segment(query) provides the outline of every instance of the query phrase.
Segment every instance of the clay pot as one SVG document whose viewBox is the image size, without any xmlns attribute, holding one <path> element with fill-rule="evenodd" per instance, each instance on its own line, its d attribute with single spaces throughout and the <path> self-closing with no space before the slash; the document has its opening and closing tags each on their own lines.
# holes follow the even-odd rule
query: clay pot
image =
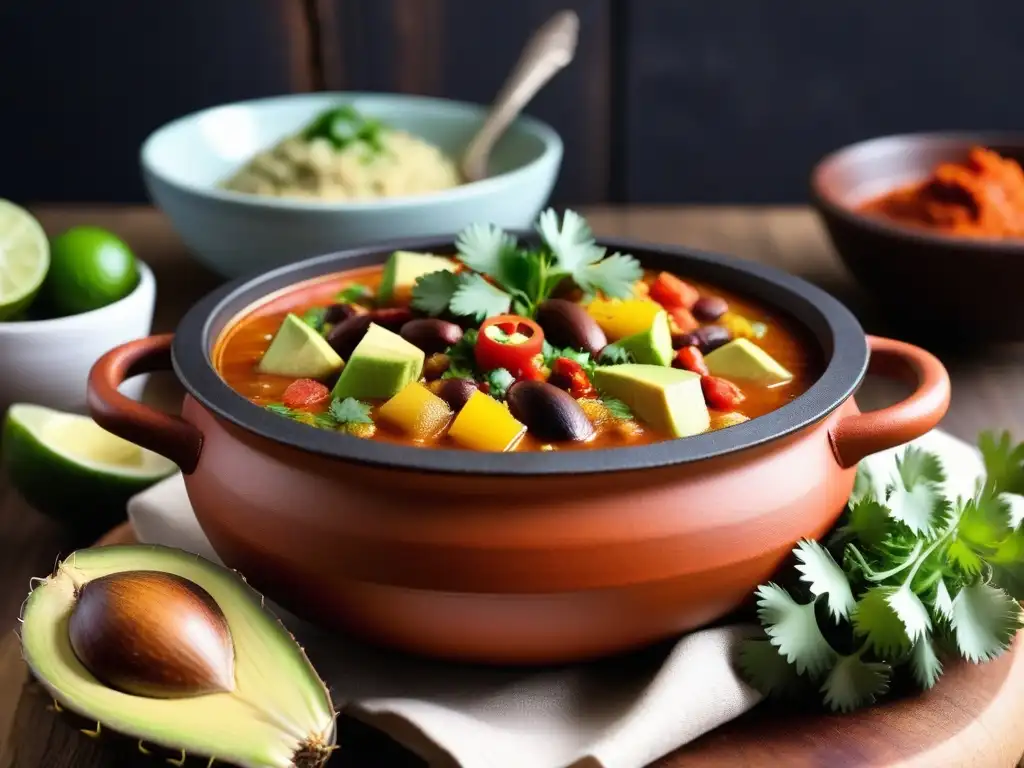
<svg viewBox="0 0 1024 768">
<path fill-rule="evenodd" d="M 786 273 L 727 257 L 608 241 L 607 248 L 633 253 L 652 269 L 667 269 L 758 298 L 801 323 L 827 361 L 823 375 L 805 394 L 772 413 L 721 431 L 650 445 L 608 450 L 498 454 L 419 448 L 365 440 L 306 427 L 263 410 L 228 388 L 211 365 L 211 351 L 234 317 L 276 291 L 349 268 L 383 262 L 392 246 L 340 253 L 227 285 L 196 304 L 174 334 L 133 341 L 106 354 L 92 370 L 89 393 L 90 412 L 102 427 L 177 461 L 200 524 L 220 557 L 270 597 L 300 616 L 414 653 L 491 663 L 561 662 L 599 656 L 644 645 L 715 621 L 739 606 L 758 583 L 769 579 L 799 537 L 819 537 L 832 526 L 849 498 L 857 462 L 868 454 L 904 443 L 933 428 L 946 411 L 951 387 L 942 364 L 926 351 L 896 341 L 866 336 L 852 314 L 828 294 Z M 180 416 L 163 414 L 118 394 L 117 385 L 134 374 L 172 366 L 188 391 Z M 872 372 L 912 378 L 917 388 L 906 400 L 879 411 L 861 414 L 852 396 L 869 366 Z M 441 253 L 451 244 L 436 240 L 404 246 Z"/>
</svg>

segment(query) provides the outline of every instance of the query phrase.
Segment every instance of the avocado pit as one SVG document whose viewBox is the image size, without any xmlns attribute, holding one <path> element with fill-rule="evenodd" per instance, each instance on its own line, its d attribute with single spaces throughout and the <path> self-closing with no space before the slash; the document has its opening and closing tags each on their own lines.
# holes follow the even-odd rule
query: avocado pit
<svg viewBox="0 0 1024 768">
<path fill-rule="evenodd" d="M 94 579 L 81 587 L 69 620 L 70 644 L 79 660 L 95 677 L 109 687 L 131 694 L 153 698 L 184 698 L 234 690 L 234 651 L 230 630 L 223 612 L 207 591 L 195 583 L 175 574 L 152 571 L 122 571 Z"/>
</svg>

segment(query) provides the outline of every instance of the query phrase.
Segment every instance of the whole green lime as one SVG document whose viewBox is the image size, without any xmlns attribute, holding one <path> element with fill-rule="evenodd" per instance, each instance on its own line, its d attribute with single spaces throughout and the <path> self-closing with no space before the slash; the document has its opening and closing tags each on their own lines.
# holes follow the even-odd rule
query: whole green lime
<svg viewBox="0 0 1024 768">
<path fill-rule="evenodd" d="M 93 226 L 76 226 L 56 237 L 50 244 L 50 266 L 41 292 L 53 315 L 62 316 L 77 314 L 101 308 L 122 299 L 134 290 L 139 280 L 139 269 L 134 255 L 125 242 L 112 232 Z"/>
</svg>

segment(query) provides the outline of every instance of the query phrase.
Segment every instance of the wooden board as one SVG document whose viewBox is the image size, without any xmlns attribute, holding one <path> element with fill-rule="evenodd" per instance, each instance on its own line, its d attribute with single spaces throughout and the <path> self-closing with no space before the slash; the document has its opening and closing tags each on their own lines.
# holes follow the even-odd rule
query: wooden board
<svg viewBox="0 0 1024 768">
<path fill-rule="evenodd" d="M 650 768 L 723 768 L 740 765 L 824 766 L 835 768 L 874 766 L 1011 768 L 1024 752 L 1024 730 L 1017 725 L 1024 713 L 1024 653 L 1019 640 L 1012 652 L 991 663 L 981 665 L 957 664 L 948 669 L 936 688 L 926 694 L 894 700 L 852 714 L 836 715 L 798 713 L 777 707 L 762 706 L 653 764 Z M 34 684 L 26 687 L 14 721 L 11 768 L 125 768 L 149 765 L 131 749 L 112 749 L 81 734 L 46 710 L 49 702 Z M 387 737 L 351 719 L 343 718 L 341 743 L 345 746 L 330 763 L 330 767 L 371 765 L 420 766 L 423 762 Z M 134 543 L 135 538 L 127 523 L 110 532 L 97 545 Z"/>
</svg>

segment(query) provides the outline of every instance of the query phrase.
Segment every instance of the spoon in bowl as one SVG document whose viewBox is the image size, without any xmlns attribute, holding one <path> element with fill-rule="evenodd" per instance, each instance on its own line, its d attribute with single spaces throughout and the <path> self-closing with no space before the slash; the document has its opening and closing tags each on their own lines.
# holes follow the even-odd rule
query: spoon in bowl
<svg viewBox="0 0 1024 768">
<path fill-rule="evenodd" d="M 483 124 L 467 146 L 460 160 L 459 169 L 466 183 L 486 178 L 489 156 L 498 139 L 529 102 L 552 77 L 571 62 L 574 56 L 578 38 L 579 18 L 574 11 L 561 11 L 537 30 L 526 44 L 515 67 L 503 85 Z"/>
</svg>

